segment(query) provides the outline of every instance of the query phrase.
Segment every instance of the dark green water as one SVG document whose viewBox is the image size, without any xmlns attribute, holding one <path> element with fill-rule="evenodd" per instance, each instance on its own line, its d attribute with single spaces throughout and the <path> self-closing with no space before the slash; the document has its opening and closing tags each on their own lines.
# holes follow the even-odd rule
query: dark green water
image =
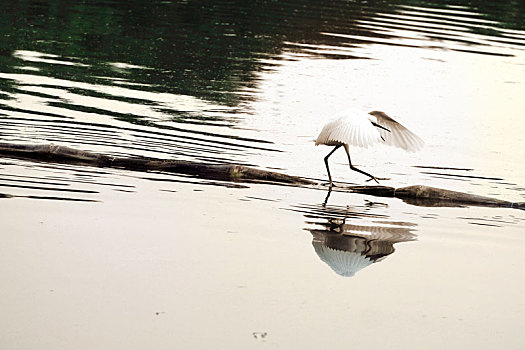
<svg viewBox="0 0 525 350">
<path fill-rule="evenodd" d="M 238 105 L 245 97 L 238 91 L 245 87 L 256 88 L 257 72 L 269 67 L 260 59 L 277 59 L 283 51 L 301 52 L 326 59 L 351 58 L 350 54 L 325 54 L 302 48 L 296 44 L 320 46 L 325 45 L 351 47 L 368 39 L 372 42 L 377 38 L 388 40 L 396 36 L 378 33 L 373 27 L 356 26 L 358 21 L 369 21 L 377 28 L 400 28 L 403 23 L 378 19 L 377 14 L 393 16 L 404 6 L 424 8 L 413 19 L 410 29 L 432 40 L 441 40 L 479 46 L 471 50 L 487 53 L 477 39 L 462 34 L 488 36 L 492 44 L 509 44 L 524 45 L 519 33 L 525 26 L 523 2 L 459 2 L 450 3 L 419 1 L 372 1 L 368 2 L 332 1 L 327 2 L 309 1 L 225 1 L 214 2 L 190 1 L 124 1 L 4 1 L 1 6 L 0 26 L 2 61 L 2 72 L 13 72 L 20 62 L 12 57 L 14 50 L 29 50 L 58 55 L 67 61 L 89 65 L 87 69 L 58 65 L 36 64 L 42 75 L 95 83 L 100 82 L 99 76 L 121 78 L 136 83 L 148 85 L 147 90 L 186 94 L 232 106 Z M 123 62 L 149 68 L 119 72 L 107 64 L 111 62 Z M 353 40 L 326 36 L 321 33 L 340 33 L 361 36 L 365 39 Z M 439 33 L 439 26 L 453 26 L 455 33 Z M 505 56 L 510 54 L 502 49 L 490 53 Z M 433 11 L 423 10 L 429 6 Z"/>
</svg>

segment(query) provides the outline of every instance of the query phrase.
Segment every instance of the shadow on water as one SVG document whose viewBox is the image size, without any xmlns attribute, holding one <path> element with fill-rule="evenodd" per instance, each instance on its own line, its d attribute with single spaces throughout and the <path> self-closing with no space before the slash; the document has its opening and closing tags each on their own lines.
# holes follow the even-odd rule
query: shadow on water
<svg viewBox="0 0 525 350">
<path fill-rule="evenodd" d="M 387 215 L 374 213 L 372 208 L 381 205 L 377 203 L 372 203 L 368 206 L 349 206 L 345 207 L 320 205 L 300 205 L 291 209 L 303 213 L 307 219 L 305 229 L 311 233 L 313 238 L 312 243 L 317 256 L 339 275 L 347 277 L 353 276 L 360 270 L 372 264 L 383 260 L 395 251 L 394 244 L 416 240 L 415 228 L 418 224 L 406 222 L 390 220 Z M 361 223 L 363 219 L 369 222 L 367 224 Z"/>
</svg>

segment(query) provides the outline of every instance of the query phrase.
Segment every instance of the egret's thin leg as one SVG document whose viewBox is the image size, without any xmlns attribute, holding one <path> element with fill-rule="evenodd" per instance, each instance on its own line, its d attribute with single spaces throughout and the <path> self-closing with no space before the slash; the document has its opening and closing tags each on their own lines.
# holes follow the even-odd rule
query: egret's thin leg
<svg viewBox="0 0 525 350">
<path fill-rule="evenodd" d="M 324 159 L 324 160 L 326 167 L 329 179 L 330 186 L 331 188 L 333 184 L 330 172 L 328 162 L 328 158 L 342 145 L 337 145 Z"/>
<path fill-rule="evenodd" d="M 349 148 L 348 145 L 345 144 L 345 150 L 347 154 L 349 163 L 351 170 L 353 170 L 361 173 L 368 176 L 375 181 L 377 182 L 375 183 L 379 183 L 376 177 L 372 176 L 372 175 L 357 168 L 352 165 L 350 156 L 349 152 Z"/>
</svg>

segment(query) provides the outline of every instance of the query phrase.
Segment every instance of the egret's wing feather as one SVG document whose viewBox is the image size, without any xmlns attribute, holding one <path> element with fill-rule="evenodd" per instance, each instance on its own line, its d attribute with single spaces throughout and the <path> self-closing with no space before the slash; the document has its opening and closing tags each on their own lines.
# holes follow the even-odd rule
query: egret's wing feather
<svg viewBox="0 0 525 350">
<path fill-rule="evenodd" d="M 322 144 L 329 145 L 345 144 L 362 147 L 367 147 L 373 144 L 381 141 L 381 136 L 377 128 L 373 126 L 365 115 L 344 114 L 338 118 L 326 124 L 319 135 L 316 140 L 316 145 Z"/>
<path fill-rule="evenodd" d="M 405 127 L 384 113 L 383 112 L 373 111 L 375 112 L 370 112 L 371 120 L 387 130 L 381 128 L 377 128 L 378 131 L 385 143 L 411 152 L 419 150 L 424 144 L 423 140 Z"/>
</svg>

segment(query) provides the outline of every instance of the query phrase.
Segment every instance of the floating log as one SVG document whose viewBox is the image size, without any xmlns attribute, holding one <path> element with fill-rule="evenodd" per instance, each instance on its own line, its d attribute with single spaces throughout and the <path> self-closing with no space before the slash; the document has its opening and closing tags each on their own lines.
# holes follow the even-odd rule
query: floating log
<svg viewBox="0 0 525 350">
<path fill-rule="evenodd" d="M 300 177 L 269 171 L 261 170 L 237 164 L 208 164 L 190 161 L 161 159 L 142 157 L 116 157 L 79 150 L 64 146 L 56 145 L 32 145 L 0 143 L 0 155 L 18 158 L 31 159 L 39 161 L 55 162 L 86 165 L 101 167 L 108 167 L 131 170 L 144 171 L 161 171 L 193 175 L 209 179 L 241 181 L 261 181 L 285 184 L 294 184 L 298 185 L 315 184 L 315 182 Z"/>
<path fill-rule="evenodd" d="M 385 186 L 352 186 L 348 188 L 353 192 L 384 197 L 394 197 L 402 199 L 406 203 L 419 206 L 424 206 L 433 207 L 440 206 L 449 207 L 465 205 L 481 206 L 504 207 L 525 209 L 525 202 L 513 202 L 472 194 L 421 185 L 412 186 L 397 188 Z"/>
<path fill-rule="evenodd" d="M 33 145 L 0 143 L 0 156 L 28 159 L 41 161 L 67 163 L 142 171 L 162 171 L 192 175 L 204 178 L 229 181 L 259 181 L 283 184 L 298 185 L 318 185 L 315 182 L 301 177 L 288 175 L 276 172 L 261 170 L 237 164 L 208 164 L 197 162 L 178 160 L 169 160 L 141 157 L 117 157 L 79 150 L 64 146 L 54 145 Z M 351 186 L 343 188 L 352 192 L 384 197 L 394 197 L 399 198 L 409 204 L 421 206 L 456 206 L 469 205 L 503 207 L 525 209 L 525 202 L 516 203 L 477 195 L 420 185 L 398 188 L 383 186 Z"/>
</svg>

